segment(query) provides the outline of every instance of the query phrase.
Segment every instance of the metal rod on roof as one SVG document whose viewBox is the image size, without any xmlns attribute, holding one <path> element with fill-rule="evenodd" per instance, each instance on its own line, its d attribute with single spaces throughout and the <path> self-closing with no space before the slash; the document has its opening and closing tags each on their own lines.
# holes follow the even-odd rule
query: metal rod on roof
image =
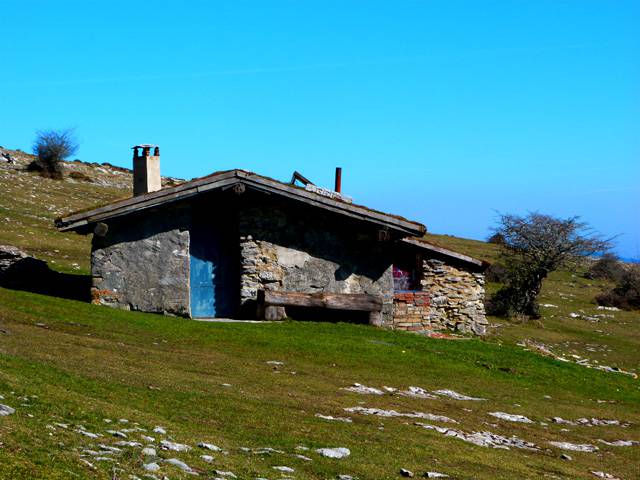
<svg viewBox="0 0 640 480">
<path fill-rule="evenodd" d="M 335 191 L 339 193 L 341 192 L 341 186 L 342 168 L 340 167 L 336 167 L 335 180 Z"/>
</svg>

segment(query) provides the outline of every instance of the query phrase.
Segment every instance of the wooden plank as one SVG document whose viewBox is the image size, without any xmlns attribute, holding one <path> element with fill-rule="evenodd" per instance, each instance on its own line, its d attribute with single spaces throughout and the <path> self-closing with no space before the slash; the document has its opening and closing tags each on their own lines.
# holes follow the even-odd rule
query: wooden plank
<svg viewBox="0 0 640 480">
<path fill-rule="evenodd" d="M 382 308 L 382 301 L 381 297 L 368 294 L 346 294 L 320 293 L 310 294 L 298 292 L 266 291 L 259 298 L 267 306 L 294 306 L 343 310 L 370 311 L 379 312 Z"/>
</svg>

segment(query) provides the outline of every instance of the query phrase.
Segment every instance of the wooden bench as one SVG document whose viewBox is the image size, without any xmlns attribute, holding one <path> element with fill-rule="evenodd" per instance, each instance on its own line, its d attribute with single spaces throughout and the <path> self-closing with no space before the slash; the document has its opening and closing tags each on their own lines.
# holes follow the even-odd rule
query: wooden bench
<svg viewBox="0 0 640 480">
<path fill-rule="evenodd" d="M 323 308 L 338 310 L 359 311 L 369 312 L 369 323 L 378 326 L 382 325 L 382 297 L 369 294 L 352 294 L 318 293 L 309 294 L 300 292 L 268 291 L 260 290 L 258 294 L 259 315 L 266 320 L 280 320 L 286 317 L 284 307 L 291 306 L 300 307 Z"/>
</svg>

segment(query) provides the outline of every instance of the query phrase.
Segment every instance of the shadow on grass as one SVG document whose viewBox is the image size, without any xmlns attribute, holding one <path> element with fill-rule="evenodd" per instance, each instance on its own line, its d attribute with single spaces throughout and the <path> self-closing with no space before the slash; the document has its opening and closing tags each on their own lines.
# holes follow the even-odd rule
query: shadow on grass
<svg viewBox="0 0 640 480">
<path fill-rule="evenodd" d="M 13 264 L 0 275 L 0 287 L 17 290 L 25 291 L 68 299 L 89 302 L 90 298 L 91 276 L 62 273 L 50 269 L 46 262 L 31 257 L 27 257 Z"/>
</svg>

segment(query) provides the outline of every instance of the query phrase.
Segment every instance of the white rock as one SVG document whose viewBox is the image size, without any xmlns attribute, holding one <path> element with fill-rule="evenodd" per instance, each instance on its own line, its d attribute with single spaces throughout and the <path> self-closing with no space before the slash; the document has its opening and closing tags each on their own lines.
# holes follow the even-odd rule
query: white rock
<svg viewBox="0 0 640 480">
<path fill-rule="evenodd" d="M 151 447 L 147 447 L 143 449 L 142 450 L 142 454 L 146 456 L 154 456 L 154 458 L 157 454 L 155 449 Z"/>
<path fill-rule="evenodd" d="M 351 418 L 343 417 L 334 417 L 329 415 L 325 415 L 318 413 L 314 415 L 318 418 L 325 419 L 323 420 L 337 421 L 347 423 L 352 423 L 352 419 Z"/>
<path fill-rule="evenodd" d="M 214 461 L 214 457 L 210 455 L 201 455 L 200 458 L 204 461 L 208 463 L 212 463 Z"/>
<path fill-rule="evenodd" d="M 184 462 L 176 458 L 172 458 L 164 460 L 164 462 L 174 466 L 189 474 L 198 475 L 191 467 Z"/>
<path fill-rule="evenodd" d="M 143 464 L 143 468 L 145 471 L 154 472 L 160 470 L 160 466 L 157 463 L 153 462 L 151 463 Z"/>
<path fill-rule="evenodd" d="M 325 457 L 337 459 L 345 458 L 350 455 L 351 451 L 347 448 L 341 447 L 335 448 L 324 448 L 316 449 L 316 452 Z"/>
<path fill-rule="evenodd" d="M 15 413 L 15 409 L 7 405 L 1 404 L 0 405 L 0 416 L 7 416 Z"/>
<path fill-rule="evenodd" d="M 150 436 L 145 435 L 141 435 L 141 438 L 146 441 L 151 443 L 155 442 L 155 438 Z"/>
<path fill-rule="evenodd" d="M 514 436 L 510 437 L 506 437 L 489 432 L 473 432 L 469 433 L 454 429 L 416 422 L 416 425 L 426 429 L 437 431 L 437 432 L 478 446 L 504 449 L 508 449 L 512 447 L 522 449 L 538 451 L 540 449 L 534 444 L 526 441 Z"/>
<path fill-rule="evenodd" d="M 268 361 L 265 363 L 272 365 L 284 365 L 284 362 L 280 361 L 270 360 L 272 361 Z"/>
<path fill-rule="evenodd" d="M 226 471 L 214 470 L 214 474 L 219 476 L 222 477 L 233 478 L 237 478 L 235 474 L 234 473 L 230 471 Z"/>
<path fill-rule="evenodd" d="M 293 473 L 295 470 L 293 468 L 286 466 L 273 466 L 272 469 L 283 472 L 288 473 Z"/>
<path fill-rule="evenodd" d="M 141 447 L 142 445 L 141 443 L 134 441 L 130 441 L 122 440 L 117 442 L 116 441 L 116 445 L 126 447 Z"/>
<path fill-rule="evenodd" d="M 433 399 L 438 398 L 431 394 L 426 390 L 420 387 L 410 386 L 406 391 L 402 391 L 398 392 L 400 395 L 405 396 L 424 399 Z"/>
<path fill-rule="evenodd" d="M 527 417 L 522 415 L 505 413 L 506 412 L 489 412 L 489 415 L 508 421 L 514 422 L 525 423 L 535 423 Z"/>
<path fill-rule="evenodd" d="M 98 445 L 101 449 L 115 453 L 118 453 L 122 451 L 120 448 L 115 447 L 103 444 L 98 444 Z"/>
<path fill-rule="evenodd" d="M 93 433 L 85 430 L 81 428 L 78 429 L 74 431 L 77 431 L 75 432 L 82 434 L 80 435 L 86 436 L 90 438 L 97 438 L 101 436 L 100 434 Z"/>
<path fill-rule="evenodd" d="M 564 450 L 584 452 L 593 452 L 598 451 L 598 447 L 588 444 L 574 444 L 567 442 L 562 442 L 550 441 L 549 444 L 556 447 Z"/>
<path fill-rule="evenodd" d="M 165 434 L 167 433 L 165 429 L 163 427 L 157 426 L 155 428 L 154 426 L 153 432 L 160 434 Z"/>
<path fill-rule="evenodd" d="M 448 478 L 449 476 L 445 474 L 437 472 L 433 472 L 429 471 L 424 474 L 424 476 L 427 478 Z"/>
<path fill-rule="evenodd" d="M 438 395 L 447 397 L 451 398 L 455 400 L 466 401 L 483 401 L 487 399 L 477 397 L 467 396 L 454 391 L 449 389 L 442 389 L 440 390 L 436 390 L 432 392 Z"/>
<path fill-rule="evenodd" d="M 371 387 L 368 387 L 358 383 L 354 383 L 351 387 L 343 388 L 343 390 L 361 394 L 384 395 L 383 391 L 379 389 Z"/>
<path fill-rule="evenodd" d="M 608 473 L 600 471 L 591 471 L 591 474 L 599 478 L 610 480 L 620 480 L 620 478 Z"/>
<path fill-rule="evenodd" d="M 305 461 L 313 461 L 312 459 L 304 455 L 300 454 L 294 454 L 294 457 L 298 458 Z"/>
<path fill-rule="evenodd" d="M 219 447 L 213 444 L 203 442 L 199 442 L 201 443 L 198 443 L 198 447 L 212 451 L 219 452 L 223 450 Z"/>
<path fill-rule="evenodd" d="M 376 408 L 358 407 L 350 407 L 343 410 L 353 413 L 359 413 L 365 415 L 374 415 L 384 417 L 399 417 L 416 418 L 449 423 L 457 423 L 457 421 L 445 416 L 428 413 L 418 412 L 403 413 L 392 410 L 385 410 Z"/>
<path fill-rule="evenodd" d="M 610 442 L 600 439 L 599 438 L 599 442 L 609 446 L 623 447 L 628 446 L 640 445 L 640 441 L 628 440 L 618 440 Z"/>
<path fill-rule="evenodd" d="M 172 442 L 167 440 L 162 440 L 160 443 L 161 448 L 165 450 L 169 450 L 179 452 L 186 452 L 191 450 L 191 447 L 188 445 Z"/>
</svg>

